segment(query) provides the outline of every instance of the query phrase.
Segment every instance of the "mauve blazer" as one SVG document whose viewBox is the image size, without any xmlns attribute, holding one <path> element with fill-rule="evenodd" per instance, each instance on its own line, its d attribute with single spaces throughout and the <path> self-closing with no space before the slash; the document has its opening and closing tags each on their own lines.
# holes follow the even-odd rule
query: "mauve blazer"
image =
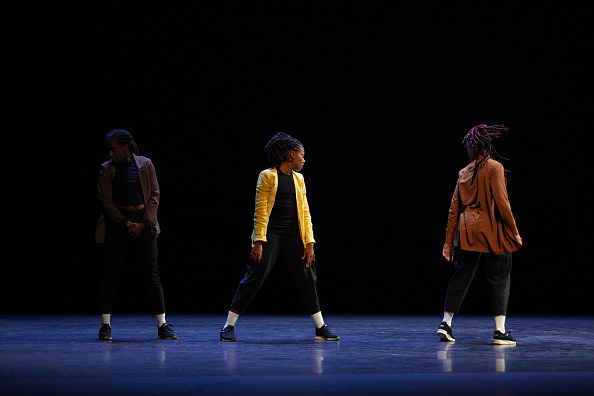
<svg viewBox="0 0 594 396">
<path fill-rule="evenodd" d="M 138 169 L 145 207 L 144 222 L 152 227 L 155 231 L 157 236 L 160 232 L 160 228 L 157 218 L 157 212 L 159 204 L 160 191 L 154 167 L 150 159 L 132 154 Z M 109 160 L 101 165 L 98 188 L 99 192 L 99 197 L 102 204 L 102 212 L 99 219 L 99 223 L 95 235 L 95 239 L 96 243 L 103 243 L 105 239 L 106 227 L 106 216 L 117 223 L 120 223 L 126 220 L 124 215 L 115 205 L 112 198 L 112 181 L 115 174 L 115 167 Z"/>
<path fill-rule="evenodd" d="M 472 183 L 475 162 L 471 163 L 459 172 L 458 182 L 450 206 L 445 242 L 450 243 L 460 247 L 464 250 L 491 253 L 499 255 L 515 251 L 521 248 L 522 244 L 515 238 L 518 232 L 515 220 L 511 210 L 506 187 L 505 171 L 502 164 L 492 159 L 488 159 L 484 165 L 477 170 L 476 177 Z"/>
<path fill-rule="evenodd" d="M 271 212 L 274 204 L 278 185 L 278 174 L 276 168 L 263 170 L 259 176 L 256 190 L 254 220 L 254 227 L 252 235 L 252 242 L 258 241 L 267 242 L 266 235 L 269 218 Z M 303 175 L 294 171 L 292 172 L 295 187 L 300 235 L 304 245 L 315 242 L 313 235 L 313 230 L 306 193 L 306 190 Z"/>
</svg>

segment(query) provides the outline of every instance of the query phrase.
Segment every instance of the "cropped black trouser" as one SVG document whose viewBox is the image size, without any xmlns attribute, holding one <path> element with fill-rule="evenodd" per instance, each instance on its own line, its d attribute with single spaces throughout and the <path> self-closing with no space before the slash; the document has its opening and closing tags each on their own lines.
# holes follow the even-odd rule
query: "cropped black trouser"
<svg viewBox="0 0 594 396">
<path fill-rule="evenodd" d="M 302 259 L 304 252 L 304 247 L 298 229 L 290 231 L 267 229 L 267 242 L 263 243 L 263 255 L 259 263 L 250 258 L 248 262 L 245 275 L 238 287 L 231 305 L 231 309 L 235 310 L 241 314 L 245 312 L 267 278 L 276 262 L 279 258 L 284 261 L 288 269 L 299 294 L 305 313 L 311 315 L 320 311 L 319 301 L 316 287 L 317 277 L 314 263 L 306 267 L 306 260 Z"/>
<path fill-rule="evenodd" d="M 136 270 L 139 271 L 140 278 L 146 289 L 149 308 L 153 314 L 165 313 L 164 298 L 158 268 L 158 252 L 156 239 L 151 233 L 149 227 L 145 228 L 137 238 L 129 236 L 126 228 L 108 219 L 104 247 L 104 255 L 100 270 L 101 274 L 100 289 L 100 305 L 101 313 L 112 313 L 116 292 L 116 288 L 122 269 L 128 258 L 132 258 Z M 124 215 L 133 222 L 140 222 L 145 211 L 125 212 Z"/>
<path fill-rule="evenodd" d="M 481 265 L 484 271 L 488 286 L 490 306 L 491 312 L 493 316 L 506 315 L 510 291 L 510 274 L 512 266 L 512 253 L 507 253 L 500 255 L 462 250 L 463 249 L 456 249 L 456 270 L 449 282 L 444 309 L 446 311 L 458 314 L 462 303 L 476 272 L 477 268 Z"/>
</svg>

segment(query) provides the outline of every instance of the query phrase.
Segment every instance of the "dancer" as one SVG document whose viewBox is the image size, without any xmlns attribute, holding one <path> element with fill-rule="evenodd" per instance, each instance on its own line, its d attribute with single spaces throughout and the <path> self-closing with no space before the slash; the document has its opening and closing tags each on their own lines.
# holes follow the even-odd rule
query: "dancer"
<svg viewBox="0 0 594 396">
<path fill-rule="evenodd" d="M 460 171 L 450 208 L 445 241 L 442 254 L 447 261 L 455 261 L 456 270 L 449 282 L 444 309 L 444 316 L 437 333 L 442 341 L 455 342 L 451 325 L 453 316 L 458 313 L 463 300 L 479 265 L 483 267 L 488 284 L 491 309 L 495 322 L 494 344 L 515 345 L 516 341 L 505 328 L 505 322 L 510 289 L 510 273 L 512 265 L 512 257 L 511 253 L 521 248 L 522 244 L 511 209 L 506 188 L 505 170 L 501 164 L 492 158 L 493 154 L 498 155 L 492 144 L 493 139 L 500 137 L 501 132 L 509 130 L 503 125 L 488 126 L 481 124 L 472 128 L 465 136 L 463 141 L 472 162 Z"/>
<path fill-rule="evenodd" d="M 317 277 L 314 265 L 315 260 L 313 231 L 303 176 L 295 171 L 301 171 L 305 162 L 303 145 L 296 139 L 280 131 L 265 146 L 271 168 L 261 172 L 257 184 L 255 205 L 254 226 L 252 237 L 253 246 L 247 266 L 245 275 L 238 287 L 231 305 L 227 320 L 220 333 L 220 341 L 237 341 L 234 331 L 235 323 L 240 314 L 244 313 L 265 281 L 279 256 L 285 262 L 300 296 L 305 312 L 311 316 L 315 324 L 315 338 L 319 340 L 340 340 L 339 336 L 324 323 L 320 308 L 316 286 Z"/>
<path fill-rule="evenodd" d="M 165 319 L 165 307 L 163 293 L 157 263 L 157 245 L 156 238 L 160 231 L 157 215 L 160 193 L 154 167 L 150 159 L 140 156 L 136 145 L 130 133 L 124 130 L 117 129 L 107 133 L 106 142 L 111 160 L 101 165 L 99 181 L 99 196 L 103 209 L 96 232 L 96 242 L 104 244 L 104 257 L 101 268 L 100 299 L 100 307 L 102 314 L 102 323 L 99 333 L 99 340 L 111 340 L 111 316 L 116 290 L 116 285 L 123 266 L 129 256 L 136 260 L 147 289 L 150 308 L 157 318 L 159 339 L 177 339 L 176 335 Z"/>
</svg>

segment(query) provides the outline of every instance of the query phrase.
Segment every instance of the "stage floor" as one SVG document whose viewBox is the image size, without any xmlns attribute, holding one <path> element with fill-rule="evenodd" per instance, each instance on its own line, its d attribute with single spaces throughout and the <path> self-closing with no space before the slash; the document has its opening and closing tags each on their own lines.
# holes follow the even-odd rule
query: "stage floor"
<svg viewBox="0 0 594 396">
<path fill-rule="evenodd" d="M 509 317 L 507 327 L 518 341 L 516 347 L 492 345 L 494 325 L 491 317 L 455 316 L 453 324 L 456 343 L 441 343 L 435 335 L 441 316 L 324 316 L 325 320 L 341 337 L 340 342 L 314 341 L 313 323 L 308 316 L 269 316 L 243 315 L 236 324 L 237 343 L 220 342 L 218 332 L 226 317 L 224 312 L 218 316 L 168 314 L 167 318 L 179 336 L 179 340 L 157 340 L 156 320 L 150 315 L 113 315 L 112 320 L 112 341 L 96 340 L 101 316 L 0 316 L 3 331 L 0 337 L 0 394 L 120 395 L 151 394 L 320 394 L 485 395 L 512 395 L 594 394 L 594 317 Z"/>
</svg>

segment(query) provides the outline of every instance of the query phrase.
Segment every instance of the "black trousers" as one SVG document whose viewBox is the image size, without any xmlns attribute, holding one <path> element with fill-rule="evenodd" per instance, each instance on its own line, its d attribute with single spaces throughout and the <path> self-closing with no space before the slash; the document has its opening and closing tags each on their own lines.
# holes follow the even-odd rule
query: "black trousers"
<svg viewBox="0 0 594 396">
<path fill-rule="evenodd" d="M 458 249 L 456 251 L 456 270 L 449 282 L 444 309 L 446 311 L 458 314 L 462 303 L 466 294 L 475 275 L 478 266 L 481 265 L 484 271 L 488 286 L 490 305 L 492 316 L 506 315 L 509 298 L 510 288 L 510 274 L 512 266 L 512 253 L 498 254 L 475 252 Z"/>
<path fill-rule="evenodd" d="M 149 227 L 145 228 L 137 238 L 132 238 L 124 228 L 112 221 L 107 221 L 106 235 L 104 245 L 104 258 L 100 269 L 101 273 L 100 292 L 100 305 L 101 313 L 112 313 L 117 284 L 123 267 L 129 257 L 133 260 L 146 289 L 147 293 L 149 308 L 154 315 L 165 313 L 164 297 L 158 270 L 158 252 L 156 239 L 151 233 Z M 144 211 L 125 213 L 126 217 L 135 222 L 141 221 Z"/>
<path fill-rule="evenodd" d="M 292 280 L 298 291 L 305 313 L 311 315 L 320 311 L 319 301 L 316 287 L 317 279 L 315 267 L 312 262 L 309 268 L 305 266 L 306 260 L 302 259 L 304 251 L 304 247 L 298 231 L 277 231 L 269 229 L 267 233 L 267 242 L 263 244 L 263 256 L 259 263 L 251 259 L 248 262 L 245 275 L 238 287 L 230 308 L 235 310 L 241 314 L 245 312 L 270 273 L 278 258 L 285 262 L 290 273 Z"/>
</svg>

